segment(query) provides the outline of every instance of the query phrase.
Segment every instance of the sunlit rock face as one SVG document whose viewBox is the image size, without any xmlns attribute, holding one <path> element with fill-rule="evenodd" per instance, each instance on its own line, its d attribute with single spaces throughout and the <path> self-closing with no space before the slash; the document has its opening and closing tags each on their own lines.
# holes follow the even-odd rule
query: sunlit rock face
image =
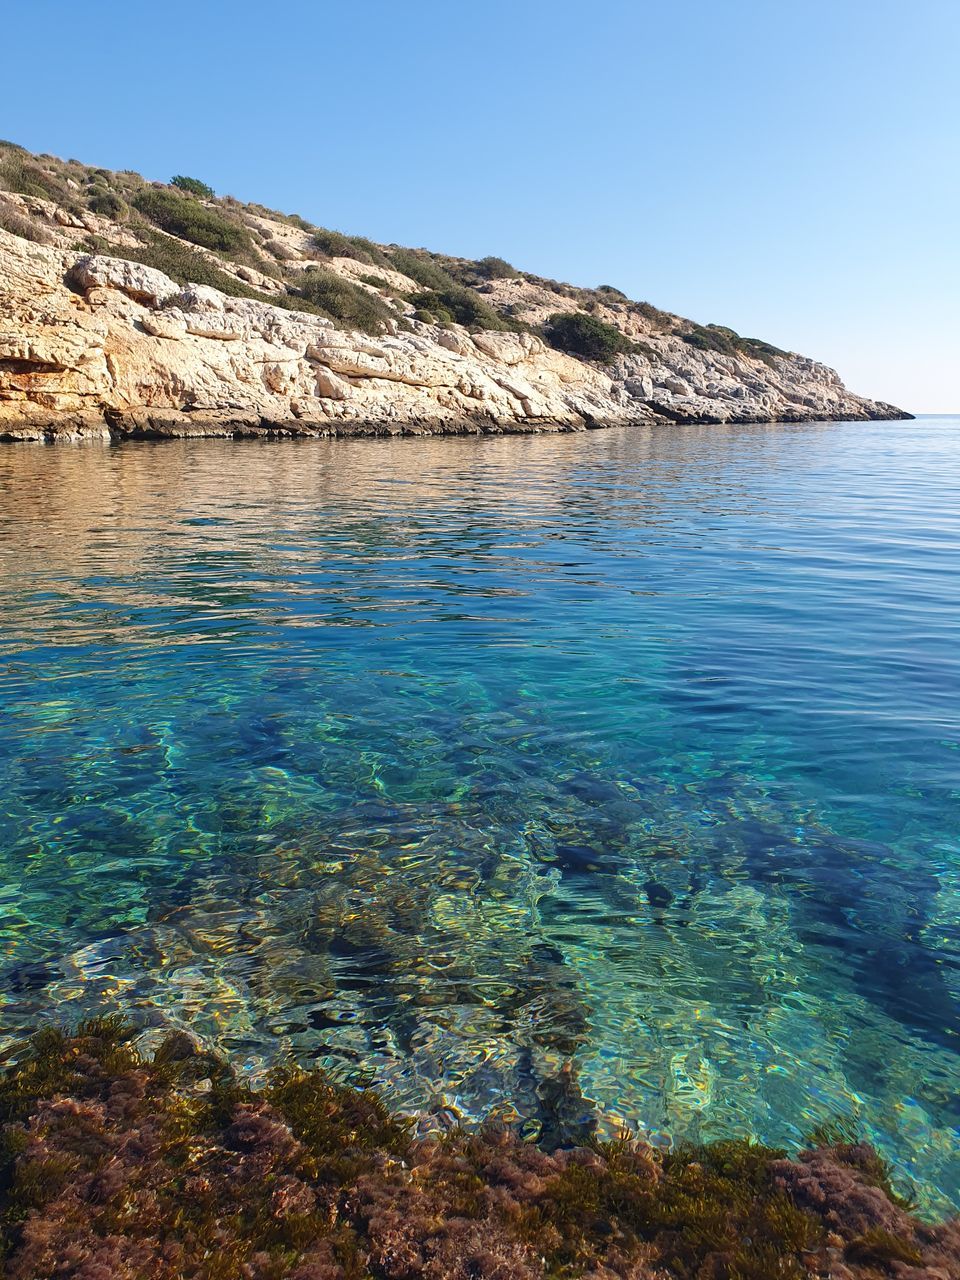
<svg viewBox="0 0 960 1280">
<path fill-rule="evenodd" d="M 642 350 L 617 356 L 611 364 L 593 363 L 552 349 L 534 332 L 469 331 L 464 326 L 424 323 L 402 302 L 377 337 L 338 327 L 330 319 L 193 284 L 180 285 L 155 268 L 117 256 L 83 253 L 61 244 L 37 244 L 0 229 L 0 436 L 17 440 L 247 434 L 416 434 L 443 432 L 578 430 L 598 425 L 658 422 L 724 422 L 901 417 L 900 410 L 850 394 L 833 371 L 804 357 L 786 354 L 765 360 L 698 349 L 672 333 L 642 332 Z M 509 305 L 519 314 L 539 315 L 537 286 L 517 281 Z M 616 322 L 635 340 L 636 321 L 608 309 L 604 322 Z M 347 278 L 358 264 L 338 258 L 340 274 Z"/>
</svg>

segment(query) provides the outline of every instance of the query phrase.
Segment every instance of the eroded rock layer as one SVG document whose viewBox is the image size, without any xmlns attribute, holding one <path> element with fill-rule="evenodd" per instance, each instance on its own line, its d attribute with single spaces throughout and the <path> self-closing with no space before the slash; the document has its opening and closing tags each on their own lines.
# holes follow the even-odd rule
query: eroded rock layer
<svg viewBox="0 0 960 1280">
<path fill-rule="evenodd" d="M 580 430 L 591 426 L 662 421 L 688 422 L 892 418 L 905 416 L 899 409 L 848 393 L 832 369 L 791 353 L 762 359 L 698 349 L 676 334 L 646 330 L 636 317 L 608 313 L 629 334 L 636 349 L 601 365 L 552 348 L 534 331 L 471 330 L 461 325 L 426 323 L 402 303 L 377 337 L 351 330 L 319 315 L 194 284 L 178 284 L 160 270 L 121 257 L 84 252 L 64 234 L 46 245 L 0 230 L 0 439 L 35 440 L 253 434 L 417 434 L 440 431 Z M 502 287 L 512 313 L 537 316 L 539 286 L 519 279 Z M 404 279 L 398 272 L 380 272 L 385 288 L 397 289 Z M 333 264 L 345 278 L 358 264 L 337 258 Z"/>
</svg>

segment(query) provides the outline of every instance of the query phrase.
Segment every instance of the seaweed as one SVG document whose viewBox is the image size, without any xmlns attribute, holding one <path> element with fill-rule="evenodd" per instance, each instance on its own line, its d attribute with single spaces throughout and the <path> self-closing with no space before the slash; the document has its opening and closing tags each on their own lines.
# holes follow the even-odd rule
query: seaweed
<svg viewBox="0 0 960 1280">
<path fill-rule="evenodd" d="M 459 1280 L 617 1280 L 796 1280 L 816 1272 L 828 1274 L 841 1256 L 845 1276 L 876 1277 L 903 1267 L 955 1268 L 960 1259 L 960 1230 L 918 1223 L 891 1195 L 884 1164 L 849 1128 L 790 1161 L 784 1152 L 741 1139 L 660 1151 L 632 1137 L 545 1150 L 502 1123 L 419 1138 L 411 1118 L 394 1113 L 375 1092 L 334 1083 L 320 1072 L 280 1065 L 256 1091 L 182 1030 L 169 1033 L 149 1060 L 138 1051 L 135 1029 L 119 1016 L 81 1022 L 72 1032 L 46 1027 L 19 1049 L 0 1080 L 0 1222 L 6 1276 L 14 1280 L 137 1280 L 146 1275 L 160 1280 Z"/>
</svg>

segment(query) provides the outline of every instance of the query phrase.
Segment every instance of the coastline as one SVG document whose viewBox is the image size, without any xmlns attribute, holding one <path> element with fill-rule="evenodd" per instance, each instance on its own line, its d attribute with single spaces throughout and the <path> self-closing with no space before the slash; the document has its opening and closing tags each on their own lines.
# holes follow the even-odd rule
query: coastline
<svg viewBox="0 0 960 1280">
<path fill-rule="evenodd" d="M 751 415 L 724 418 L 694 415 L 685 417 L 660 414 L 631 420 L 615 419 L 546 420 L 541 418 L 497 419 L 482 415 L 452 419 L 413 418 L 403 421 L 387 420 L 335 421 L 271 420 L 256 414 L 198 414 L 158 410 L 110 411 L 103 413 L 68 414 L 55 417 L 25 418 L 21 423 L 0 421 L 0 444 L 21 443 L 55 444 L 97 440 L 114 444 L 182 439 L 388 439 L 448 436 L 482 436 L 564 434 L 637 426 L 728 426 L 767 423 L 786 425 L 835 421 L 839 419 L 798 414 L 773 418 Z M 911 421 L 916 416 L 899 410 L 888 413 L 869 413 L 839 420 L 860 421 Z"/>
<path fill-rule="evenodd" d="M 424 260 L 397 248 L 395 265 L 366 270 L 350 257 L 332 257 L 325 269 L 350 299 L 378 309 L 376 320 L 311 311 L 298 282 L 310 279 L 316 248 L 307 231 L 288 250 L 302 264 L 283 287 L 265 276 L 258 291 L 219 265 L 212 284 L 181 283 L 203 275 L 194 254 L 175 277 L 135 259 L 143 248 L 130 231 L 93 216 L 69 231 L 52 229 L 61 208 L 35 200 L 22 206 L 45 218 L 41 244 L 0 229 L 0 440 L 40 442 L 214 437 L 374 437 L 556 433 L 641 424 L 720 424 L 907 419 L 901 408 L 851 393 L 833 369 L 813 359 L 618 298 L 521 276 L 485 283 L 467 261 L 455 268 L 468 283 L 448 287 L 481 310 L 457 323 L 416 305 Z M 613 342 L 612 350 L 559 345 L 551 323 L 561 318 Z M 292 230 L 274 219 L 259 219 L 273 237 Z M 90 231 L 92 253 L 75 236 Z M 121 240 L 101 244 L 107 232 Z"/>
</svg>

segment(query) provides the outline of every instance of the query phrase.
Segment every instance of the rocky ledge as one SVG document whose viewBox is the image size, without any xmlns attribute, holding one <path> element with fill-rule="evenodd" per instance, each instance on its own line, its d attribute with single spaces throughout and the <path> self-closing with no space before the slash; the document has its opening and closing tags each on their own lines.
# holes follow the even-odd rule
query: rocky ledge
<svg viewBox="0 0 960 1280">
<path fill-rule="evenodd" d="M 699 349 L 675 332 L 663 332 L 615 305 L 590 304 L 602 323 L 619 324 L 631 348 L 602 364 L 548 346 L 532 323 L 514 332 L 425 322 L 422 310 L 401 302 L 376 336 L 350 329 L 324 316 L 249 297 L 233 296 L 208 286 L 177 282 L 154 267 L 118 256 L 79 251 L 76 238 L 86 223 L 43 244 L 0 229 L 0 439 L 18 441 L 155 438 L 182 436 L 431 434 L 448 432 L 571 431 L 600 426 L 658 422 L 707 423 L 908 417 L 902 410 L 848 393 L 832 369 L 788 352 L 758 357 Z M 552 308 L 577 310 L 568 298 L 544 293 L 542 285 L 518 278 L 498 285 L 493 298 L 511 314 L 531 316 Z M 365 275 L 401 299 L 418 284 L 395 270 Z M 42 200 L 8 196 L 35 219 L 44 213 L 52 226 L 59 211 Z M 347 278 L 358 264 L 333 258 L 331 268 Z"/>
</svg>

